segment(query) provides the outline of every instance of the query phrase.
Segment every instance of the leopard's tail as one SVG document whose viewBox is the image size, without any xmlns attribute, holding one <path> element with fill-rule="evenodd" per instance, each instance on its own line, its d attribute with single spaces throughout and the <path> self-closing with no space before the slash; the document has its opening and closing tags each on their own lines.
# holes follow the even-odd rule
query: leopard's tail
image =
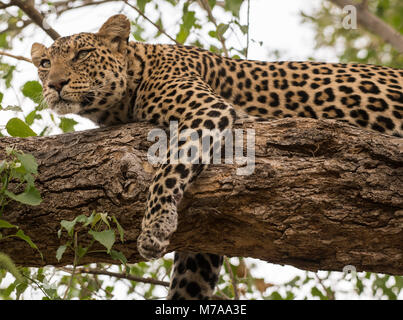
<svg viewBox="0 0 403 320">
<path fill-rule="evenodd" d="M 167 299 L 176 300 L 205 300 L 210 299 L 213 295 L 214 290 L 219 278 L 220 271 L 223 261 L 223 257 L 218 255 L 205 253 L 195 253 L 175 252 L 174 261 L 174 266 L 171 278 L 171 282 Z"/>
</svg>

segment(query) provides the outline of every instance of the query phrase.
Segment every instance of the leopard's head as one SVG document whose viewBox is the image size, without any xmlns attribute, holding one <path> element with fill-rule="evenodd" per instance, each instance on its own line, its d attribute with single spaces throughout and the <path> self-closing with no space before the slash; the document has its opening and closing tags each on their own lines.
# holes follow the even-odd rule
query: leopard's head
<svg viewBox="0 0 403 320">
<path fill-rule="evenodd" d="M 121 101 L 125 93 L 127 84 L 127 49 L 130 30 L 130 23 L 125 15 L 115 15 L 108 19 L 97 33 L 81 33 L 59 38 L 48 48 L 41 44 L 33 43 L 31 51 L 32 61 L 38 69 L 38 73 L 43 85 L 43 94 L 46 102 L 51 109 L 60 114 L 72 113 L 86 115 L 99 109 L 104 109 L 117 104 Z"/>
</svg>

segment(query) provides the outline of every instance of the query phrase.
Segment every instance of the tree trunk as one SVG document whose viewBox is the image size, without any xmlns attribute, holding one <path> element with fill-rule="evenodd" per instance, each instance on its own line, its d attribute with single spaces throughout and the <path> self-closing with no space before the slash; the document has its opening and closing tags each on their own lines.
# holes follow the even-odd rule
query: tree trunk
<svg viewBox="0 0 403 320">
<path fill-rule="evenodd" d="M 232 256 L 254 257 L 273 263 L 290 265 L 307 270 L 341 270 L 347 265 L 353 265 L 357 270 L 403 275 L 403 238 L 402 139 L 365 131 L 339 122 L 308 119 L 285 119 L 262 123 L 243 123 L 236 128 L 255 129 L 256 166 L 253 175 L 237 175 L 236 165 L 211 165 L 186 192 L 179 206 L 179 226 L 171 241 L 170 250 L 206 252 Z M 147 142 L 147 133 L 152 127 L 141 122 L 129 125 L 91 130 L 47 137 L 25 138 L 0 138 L 0 158 L 4 156 L 4 148 L 11 145 L 35 156 L 39 164 L 39 174 L 36 182 L 44 200 L 39 207 L 25 206 L 14 202 L 6 207 L 4 219 L 19 226 L 38 246 L 44 256 L 44 260 L 22 240 L 12 238 L 0 240 L 0 250 L 10 255 L 17 264 L 25 266 L 59 265 L 71 264 L 74 259 L 67 251 L 61 262 L 56 261 L 56 249 L 67 240 L 56 236 L 62 219 L 69 220 L 80 214 L 88 215 L 94 210 L 115 215 L 125 230 L 125 243 L 116 243 L 116 249 L 122 251 L 131 264 L 142 260 L 137 251 L 136 244 L 145 207 L 147 191 L 155 168 L 147 160 L 147 150 L 154 142 Z M 98 253 L 86 256 L 80 263 L 101 262 L 113 262 L 107 254 Z"/>
</svg>

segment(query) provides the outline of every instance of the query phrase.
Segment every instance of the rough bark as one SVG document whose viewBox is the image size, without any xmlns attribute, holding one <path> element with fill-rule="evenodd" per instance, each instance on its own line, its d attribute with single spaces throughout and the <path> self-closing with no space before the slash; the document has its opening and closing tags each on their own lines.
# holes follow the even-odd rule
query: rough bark
<svg viewBox="0 0 403 320">
<path fill-rule="evenodd" d="M 179 226 L 171 241 L 170 250 L 208 252 L 233 256 L 255 257 L 272 263 L 285 264 L 308 270 L 342 270 L 345 265 L 353 265 L 359 270 L 403 275 L 403 238 L 402 139 L 365 131 L 342 123 L 309 119 L 287 119 L 263 123 L 244 123 L 238 127 L 256 129 L 256 168 L 251 176 L 236 175 L 236 165 L 211 165 L 186 192 L 179 208 Z M 39 207 L 31 207 L 13 203 L 5 208 L 5 218 L 23 229 L 39 247 L 44 255 L 44 261 L 23 241 L 12 238 L 0 242 L 0 250 L 10 255 L 17 264 L 26 266 L 63 265 L 74 261 L 67 252 L 60 263 L 55 258 L 56 249 L 67 239 L 58 239 L 57 234 L 62 219 L 70 220 L 80 214 L 89 214 L 94 210 L 115 215 L 125 230 L 125 244 L 117 243 L 116 248 L 124 253 L 131 264 L 142 260 L 135 247 L 145 206 L 146 194 L 154 169 L 147 161 L 146 152 L 152 142 L 147 142 L 147 133 L 152 127 L 142 122 L 130 125 L 85 131 L 54 136 L 22 139 L 12 138 L 0 138 L 0 153 L 7 146 L 12 145 L 35 156 L 39 164 L 37 183 L 44 200 Z M 82 262 L 112 262 L 108 255 L 98 253 L 89 255 Z"/>
</svg>

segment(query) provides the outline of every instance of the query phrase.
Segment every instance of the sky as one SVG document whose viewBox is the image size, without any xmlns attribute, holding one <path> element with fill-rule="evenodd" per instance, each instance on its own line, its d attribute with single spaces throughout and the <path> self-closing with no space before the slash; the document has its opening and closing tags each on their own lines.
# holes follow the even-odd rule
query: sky
<svg viewBox="0 0 403 320">
<path fill-rule="evenodd" d="M 314 47 L 314 32 L 308 24 L 301 24 L 300 10 L 310 13 L 315 7 L 320 5 L 321 0 L 284 0 L 280 1 L 258 0 L 252 0 L 250 11 L 250 37 L 257 42 L 250 42 L 249 58 L 256 60 L 266 60 L 272 58 L 267 53 L 274 50 L 279 50 L 281 60 L 305 60 L 313 56 L 317 61 L 338 62 L 334 51 L 322 49 L 317 51 Z M 122 4 L 109 4 L 96 8 L 90 7 L 67 13 L 58 18 L 50 18 L 47 22 L 63 36 L 79 32 L 96 32 L 105 20 L 112 15 L 121 12 Z M 8 90 L 3 101 L 3 106 L 9 104 L 28 105 L 26 113 L 32 110 L 32 105 L 18 94 L 19 89 L 26 80 L 38 80 L 35 67 L 27 62 L 17 62 L 18 78 L 13 83 L 14 89 Z M 258 267 L 255 272 L 254 276 L 265 278 L 267 282 L 278 284 L 286 282 L 298 275 L 304 275 L 304 271 L 288 266 L 275 265 L 255 260 L 248 260 L 257 263 Z M 30 49 L 33 42 L 41 42 L 48 46 L 53 42 L 43 31 L 37 28 L 28 28 L 25 34 L 27 35 L 22 42 L 17 41 L 11 53 L 30 57 Z M 171 7 L 166 9 L 166 17 L 170 18 L 164 23 L 168 34 L 177 27 L 177 21 L 182 13 Z M 70 116 L 80 122 L 76 127 L 78 131 L 95 127 L 90 121 L 81 119 L 76 116 Z M 13 113 L 0 112 L 0 126 L 6 123 Z M 126 9 L 122 12 L 133 19 L 137 16 L 136 12 L 130 9 Z M 241 23 L 246 23 L 246 6 L 241 9 Z M 154 27 L 145 21 L 144 26 L 150 33 L 155 34 Z M 3 60 L 15 64 L 15 60 L 6 58 Z M 49 121 L 49 116 L 44 115 L 44 122 Z M 37 133 L 44 124 L 39 122 Z M 4 92 L 5 88 L 0 83 L 0 91 Z M 165 38 L 161 42 L 169 43 L 169 39 Z M 259 40 L 264 42 L 263 46 L 258 45 Z M 123 288 L 122 293 L 118 297 L 124 299 Z M 151 12 L 149 17 L 153 20 L 153 16 Z M 56 129 L 55 134 L 60 133 Z M 217 17 L 219 21 L 221 17 Z"/>
</svg>

